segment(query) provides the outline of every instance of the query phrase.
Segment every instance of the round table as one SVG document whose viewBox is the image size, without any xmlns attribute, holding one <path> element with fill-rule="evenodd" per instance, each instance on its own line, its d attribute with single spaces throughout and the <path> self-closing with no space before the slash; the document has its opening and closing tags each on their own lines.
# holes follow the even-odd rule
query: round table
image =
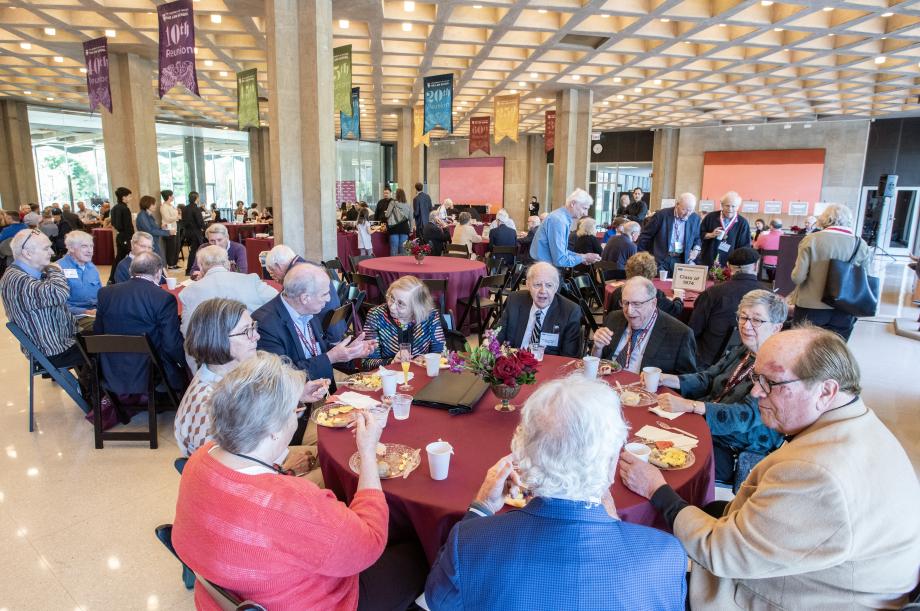
<svg viewBox="0 0 920 611">
<path fill-rule="evenodd" d="M 482 262 L 452 257 L 426 257 L 420 266 L 413 257 L 405 256 L 379 257 L 362 261 L 358 265 L 358 273 L 381 277 L 384 290 L 399 277 L 406 275 L 412 275 L 422 279 L 446 279 L 448 283 L 445 298 L 445 307 L 456 315 L 460 315 L 457 309 L 457 299 L 469 297 L 475 286 L 478 278 L 486 275 L 486 268 Z M 380 298 L 375 287 L 369 285 L 367 289 L 369 301 L 374 301 Z"/>
<path fill-rule="evenodd" d="M 521 412 L 501 413 L 493 409 L 498 399 L 487 390 L 470 415 L 451 416 L 446 411 L 413 405 L 408 420 L 398 421 L 390 417 L 381 439 L 422 449 L 420 466 L 405 479 L 399 478 L 382 481 L 390 512 L 390 537 L 397 540 L 414 533 L 422 543 L 429 561 L 433 561 L 453 525 L 462 518 L 479 488 L 488 469 L 500 458 L 510 452 L 510 443 Z M 672 423 L 698 436 L 699 444 L 694 450 L 696 464 L 682 470 L 664 472 L 665 479 L 688 502 L 700 507 L 714 499 L 714 469 L 711 435 L 703 417 L 686 413 Z M 355 451 L 354 438 L 349 430 L 319 427 L 319 459 L 326 486 L 341 499 L 350 501 L 356 492 L 357 477 L 348 466 L 348 460 Z M 619 515 L 624 521 L 652 526 L 666 530 L 667 525 L 648 501 L 625 488 L 617 476 L 611 489 Z M 455 448 L 448 479 L 436 482 L 430 478 L 425 445 L 441 437 Z M 537 384 L 569 372 L 561 369 L 572 359 L 546 356 L 537 374 Z M 661 418 L 643 408 L 624 407 L 624 415 L 634 432 L 647 424 L 654 426 Z M 414 378 L 411 382 L 415 393 L 429 381 L 424 368 L 413 365 Z M 536 388 L 536 384 L 524 387 L 513 402 L 520 407 Z M 629 372 L 612 376 L 622 383 L 634 382 L 638 377 Z M 445 370 L 439 375 L 454 375 Z M 379 392 L 366 394 L 379 397 Z"/>
<path fill-rule="evenodd" d="M 266 232 L 269 227 L 269 223 L 264 223 L 260 222 L 254 223 L 234 223 L 228 222 L 224 224 L 228 232 L 228 236 L 230 241 L 240 242 L 240 231 L 241 229 L 245 230 L 252 229 L 252 235 L 248 235 L 247 237 L 254 237 L 254 234 Z"/>
<path fill-rule="evenodd" d="M 92 231 L 94 249 L 92 262 L 96 265 L 113 265 L 115 253 L 114 244 L 114 230 L 110 228 L 94 228 Z"/>
<path fill-rule="evenodd" d="M 684 309 L 681 317 L 684 321 L 688 320 L 695 305 L 695 302 L 700 293 L 687 290 L 683 299 Z M 623 285 L 626 281 L 619 281 L 615 282 L 608 282 L 605 286 L 605 310 L 610 311 L 616 305 L 612 303 L 612 298 L 615 290 Z M 670 299 L 674 298 L 671 280 L 663 280 L 657 279 L 652 280 L 655 287 L 663 292 Z M 707 279 L 706 286 L 707 289 L 714 285 L 714 281 Z"/>
</svg>

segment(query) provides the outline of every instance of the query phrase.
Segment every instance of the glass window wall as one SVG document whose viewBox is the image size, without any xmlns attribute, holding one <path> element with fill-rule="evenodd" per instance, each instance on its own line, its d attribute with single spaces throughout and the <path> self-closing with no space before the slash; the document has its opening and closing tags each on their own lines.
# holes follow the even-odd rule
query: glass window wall
<svg viewBox="0 0 920 611">
<path fill-rule="evenodd" d="M 350 140 L 336 140 L 336 180 L 343 182 L 354 181 L 356 200 L 374 203 L 382 196 L 383 178 L 383 159 L 384 147 L 376 142 L 366 142 Z M 337 206 L 342 203 L 337 201 Z"/>
<path fill-rule="evenodd" d="M 651 190 L 652 162 L 621 162 L 619 163 L 592 163 L 589 172 L 589 177 L 588 191 L 594 199 L 594 205 L 589 213 L 593 214 L 598 224 L 603 225 L 609 224 L 615 215 L 620 196 L 625 193 L 629 193 L 637 187 L 641 188 L 646 194 Z M 547 193 L 552 194 L 553 163 L 549 163 L 547 167 Z M 548 194 L 547 201 L 551 199 Z M 563 204 L 559 203 L 556 207 Z"/>
</svg>

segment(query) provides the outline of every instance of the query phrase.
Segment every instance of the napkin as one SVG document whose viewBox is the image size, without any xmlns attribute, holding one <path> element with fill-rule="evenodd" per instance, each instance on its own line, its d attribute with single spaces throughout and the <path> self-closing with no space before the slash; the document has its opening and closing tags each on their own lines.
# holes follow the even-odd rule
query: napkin
<svg viewBox="0 0 920 611">
<path fill-rule="evenodd" d="M 397 374 L 398 378 L 398 383 L 402 385 L 404 378 L 404 374 L 401 369 L 399 370 L 390 370 L 386 368 L 381 366 L 379 369 L 378 374 L 382 375 L 382 371 L 389 371 Z M 410 371 L 407 379 L 411 381 L 414 377 L 414 372 Z"/>
<path fill-rule="evenodd" d="M 195 281 L 189 278 L 178 284 L 181 286 L 186 287 L 193 285 Z"/>
<path fill-rule="evenodd" d="M 667 411 L 655 406 L 656 407 L 651 407 L 647 410 L 669 420 L 674 420 L 680 416 L 685 412 L 671 412 Z"/>
<path fill-rule="evenodd" d="M 676 447 L 686 451 L 695 448 L 698 444 L 698 440 L 681 434 L 664 430 L 653 426 L 646 425 L 634 434 L 638 437 L 652 441 L 672 441 Z"/>
<path fill-rule="evenodd" d="M 366 395 L 351 391 L 348 391 L 334 397 L 343 404 L 352 405 L 360 409 L 369 409 L 374 407 L 379 404 L 379 401 Z"/>
</svg>

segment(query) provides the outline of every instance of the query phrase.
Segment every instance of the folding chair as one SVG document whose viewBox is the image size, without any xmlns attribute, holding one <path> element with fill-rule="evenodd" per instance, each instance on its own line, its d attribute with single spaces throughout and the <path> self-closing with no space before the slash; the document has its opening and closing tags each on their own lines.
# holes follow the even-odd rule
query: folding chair
<svg viewBox="0 0 920 611">
<path fill-rule="evenodd" d="M 506 267 L 504 261 L 493 253 L 488 253 L 485 258 L 484 263 L 486 267 L 487 274 L 491 275 L 504 274 Z"/>
<path fill-rule="evenodd" d="M 428 288 L 430 294 L 435 298 L 439 308 L 439 312 L 443 315 L 446 311 L 446 295 L 448 283 L 448 279 L 421 279 L 422 283 Z"/>
<path fill-rule="evenodd" d="M 586 274 L 573 276 L 570 281 L 575 289 L 581 296 L 593 309 L 595 313 L 603 311 L 603 301 L 592 279 Z M 592 304 L 592 300 L 596 305 L 596 309 Z"/>
<path fill-rule="evenodd" d="M 594 263 L 592 267 L 600 286 L 608 281 L 619 280 L 624 280 L 626 277 L 625 269 L 617 269 L 618 263 L 613 261 L 605 261 L 601 260 Z"/>
<path fill-rule="evenodd" d="M 765 257 L 770 256 L 778 256 L 780 252 L 779 250 L 771 250 L 759 249 L 760 259 L 758 260 L 757 275 L 758 279 L 772 283 L 774 281 L 776 265 L 766 265 L 764 262 Z"/>
<path fill-rule="evenodd" d="M 448 350 L 456 352 L 463 352 L 467 343 L 467 338 L 460 332 L 453 329 L 453 316 L 449 313 L 442 313 L 441 318 L 442 329 L 445 336 L 445 344 Z"/>
<path fill-rule="evenodd" d="M 524 263 L 517 262 L 513 268 L 508 270 L 506 278 L 505 294 L 518 290 L 526 277 L 527 267 Z"/>
<path fill-rule="evenodd" d="M 468 297 L 458 299 L 457 303 L 464 306 L 464 310 L 458 324 L 458 329 L 462 329 L 468 315 L 470 315 L 470 331 L 473 331 L 473 319 L 471 315 L 471 309 L 475 316 L 478 335 L 481 341 L 484 331 L 493 315 L 497 316 L 500 312 L 502 291 L 505 279 L 504 275 L 478 277 L 476 284 Z M 482 289 L 494 289 L 498 291 L 494 297 L 481 298 L 480 293 Z M 482 309 L 486 310 L 485 318 L 482 317 Z"/>
<path fill-rule="evenodd" d="M 196 574 L 183 562 L 176 552 L 171 540 L 173 524 L 163 524 L 155 527 L 155 536 L 183 565 L 183 580 L 187 588 L 192 589 L 196 580 L 201 584 L 214 603 L 223 611 L 265 611 L 264 607 L 248 600 L 243 600 L 231 592 Z M 187 575 L 191 575 L 191 581 L 186 581 Z"/>
<path fill-rule="evenodd" d="M 255 237 L 255 227 L 251 226 L 239 226 L 237 229 L 237 243 L 244 244 L 246 239 Z"/>
<path fill-rule="evenodd" d="M 469 247 L 465 244 L 451 244 L 453 243 L 447 245 L 447 250 L 445 254 L 449 256 L 453 253 L 454 254 L 458 254 L 462 253 L 466 258 L 469 258 L 470 252 Z"/>
<path fill-rule="evenodd" d="M 346 303 L 336 309 L 329 311 L 322 322 L 322 328 L 325 333 L 329 328 L 344 321 L 346 324 L 346 332 L 351 322 L 352 303 Z"/>
<path fill-rule="evenodd" d="M 385 299 L 386 291 L 379 276 L 372 276 L 356 272 L 352 272 L 352 280 L 365 294 L 365 299 L 361 306 L 361 313 L 366 315 L 368 311 L 377 305 L 384 303 Z M 371 300 L 371 287 L 376 289 L 377 297 Z"/>
<path fill-rule="evenodd" d="M 179 399 L 168 383 L 161 361 L 146 336 L 104 334 L 98 335 L 78 336 L 78 343 L 88 365 L 94 368 L 95 382 L 93 403 L 95 442 L 96 449 L 103 449 L 105 440 L 149 441 L 150 449 L 158 449 L 158 439 L 156 401 L 155 393 L 158 378 L 163 381 L 172 404 L 178 410 Z M 148 359 L 148 383 L 147 387 L 148 405 L 148 432 L 103 431 L 101 398 L 104 391 L 118 410 L 123 411 L 115 395 L 104 390 L 99 356 L 105 354 L 145 354 Z"/>
<path fill-rule="evenodd" d="M 352 273 L 358 272 L 358 264 L 362 261 L 375 258 L 373 255 L 351 255 L 348 257 Z"/>
<path fill-rule="evenodd" d="M 513 267 L 513 264 L 517 262 L 518 246 L 493 246 L 491 250 L 493 255 L 503 262 L 506 267 Z M 511 264 L 507 263 L 510 255 Z"/>
<path fill-rule="evenodd" d="M 337 257 L 327 261 L 323 261 L 322 264 L 327 271 L 328 274 L 332 280 L 337 281 L 341 283 L 347 281 L 347 276 L 341 261 Z"/>
<path fill-rule="evenodd" d="M 460 258 L 469 259 L 469 255 L 461 252 L 445 252 L 441 255 L 444 257 Z"/>
<path fill-rule="evenodd" d="M 39 375 L 49 375 L 74 401 L 85 413 L 89 413 L 91 408 L 81 393 L 78 381 L 68 369 L 56 368 L 28 337 L 22 328 L 9 321 L 6 326 L 25 350 L 29 363 L 29 432 L 34 432 L 34 376 Z"/>
</svg>

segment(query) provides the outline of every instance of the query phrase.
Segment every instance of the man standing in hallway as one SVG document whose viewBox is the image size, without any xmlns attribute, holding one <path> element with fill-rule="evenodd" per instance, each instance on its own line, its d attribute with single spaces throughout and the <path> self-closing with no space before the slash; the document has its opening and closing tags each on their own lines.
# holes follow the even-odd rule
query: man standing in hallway
<svg viewBox="0 0 920 611">
<path fill-rule="evenodd" d="M 729 191 L 721 198 L 721 209 L 707 214 L 702 221 L 700 231 L 702 235 L 702 253 L 700 259 L 700 264 L 711 266 L 716 262 L 722 267 L 726 266 L 730 253 L 737 249 L 751 246 L 751 233 L 748 221 L 738 213 L 742 200 L 739 194 L 734 191 Z"/>
<path fill-rule="evenodd" d="M 637 243 L 638 250 L 650 252 L 655 258 L 659 271 L 666 271 L 671 275 L 675 263 L 693 264 L 701 251 L 700 228 L 700 217 L 694 213 L 696 205 L 696 197 L 690 193 L 683 193 L 678 198 L 675 207 L 659 210 L 644 227 Z"/>
<path fill-rule="evenodd" d="M 432 202 L 428 194 L 423 191 L 423 186 L 420 182 L 415 184 L 416 195 L 413 200 L 413 214 L 417 235 L 421 235 L 425 226 L 429 221 L 429 217 L 432 207 Z"/>
</svg>

